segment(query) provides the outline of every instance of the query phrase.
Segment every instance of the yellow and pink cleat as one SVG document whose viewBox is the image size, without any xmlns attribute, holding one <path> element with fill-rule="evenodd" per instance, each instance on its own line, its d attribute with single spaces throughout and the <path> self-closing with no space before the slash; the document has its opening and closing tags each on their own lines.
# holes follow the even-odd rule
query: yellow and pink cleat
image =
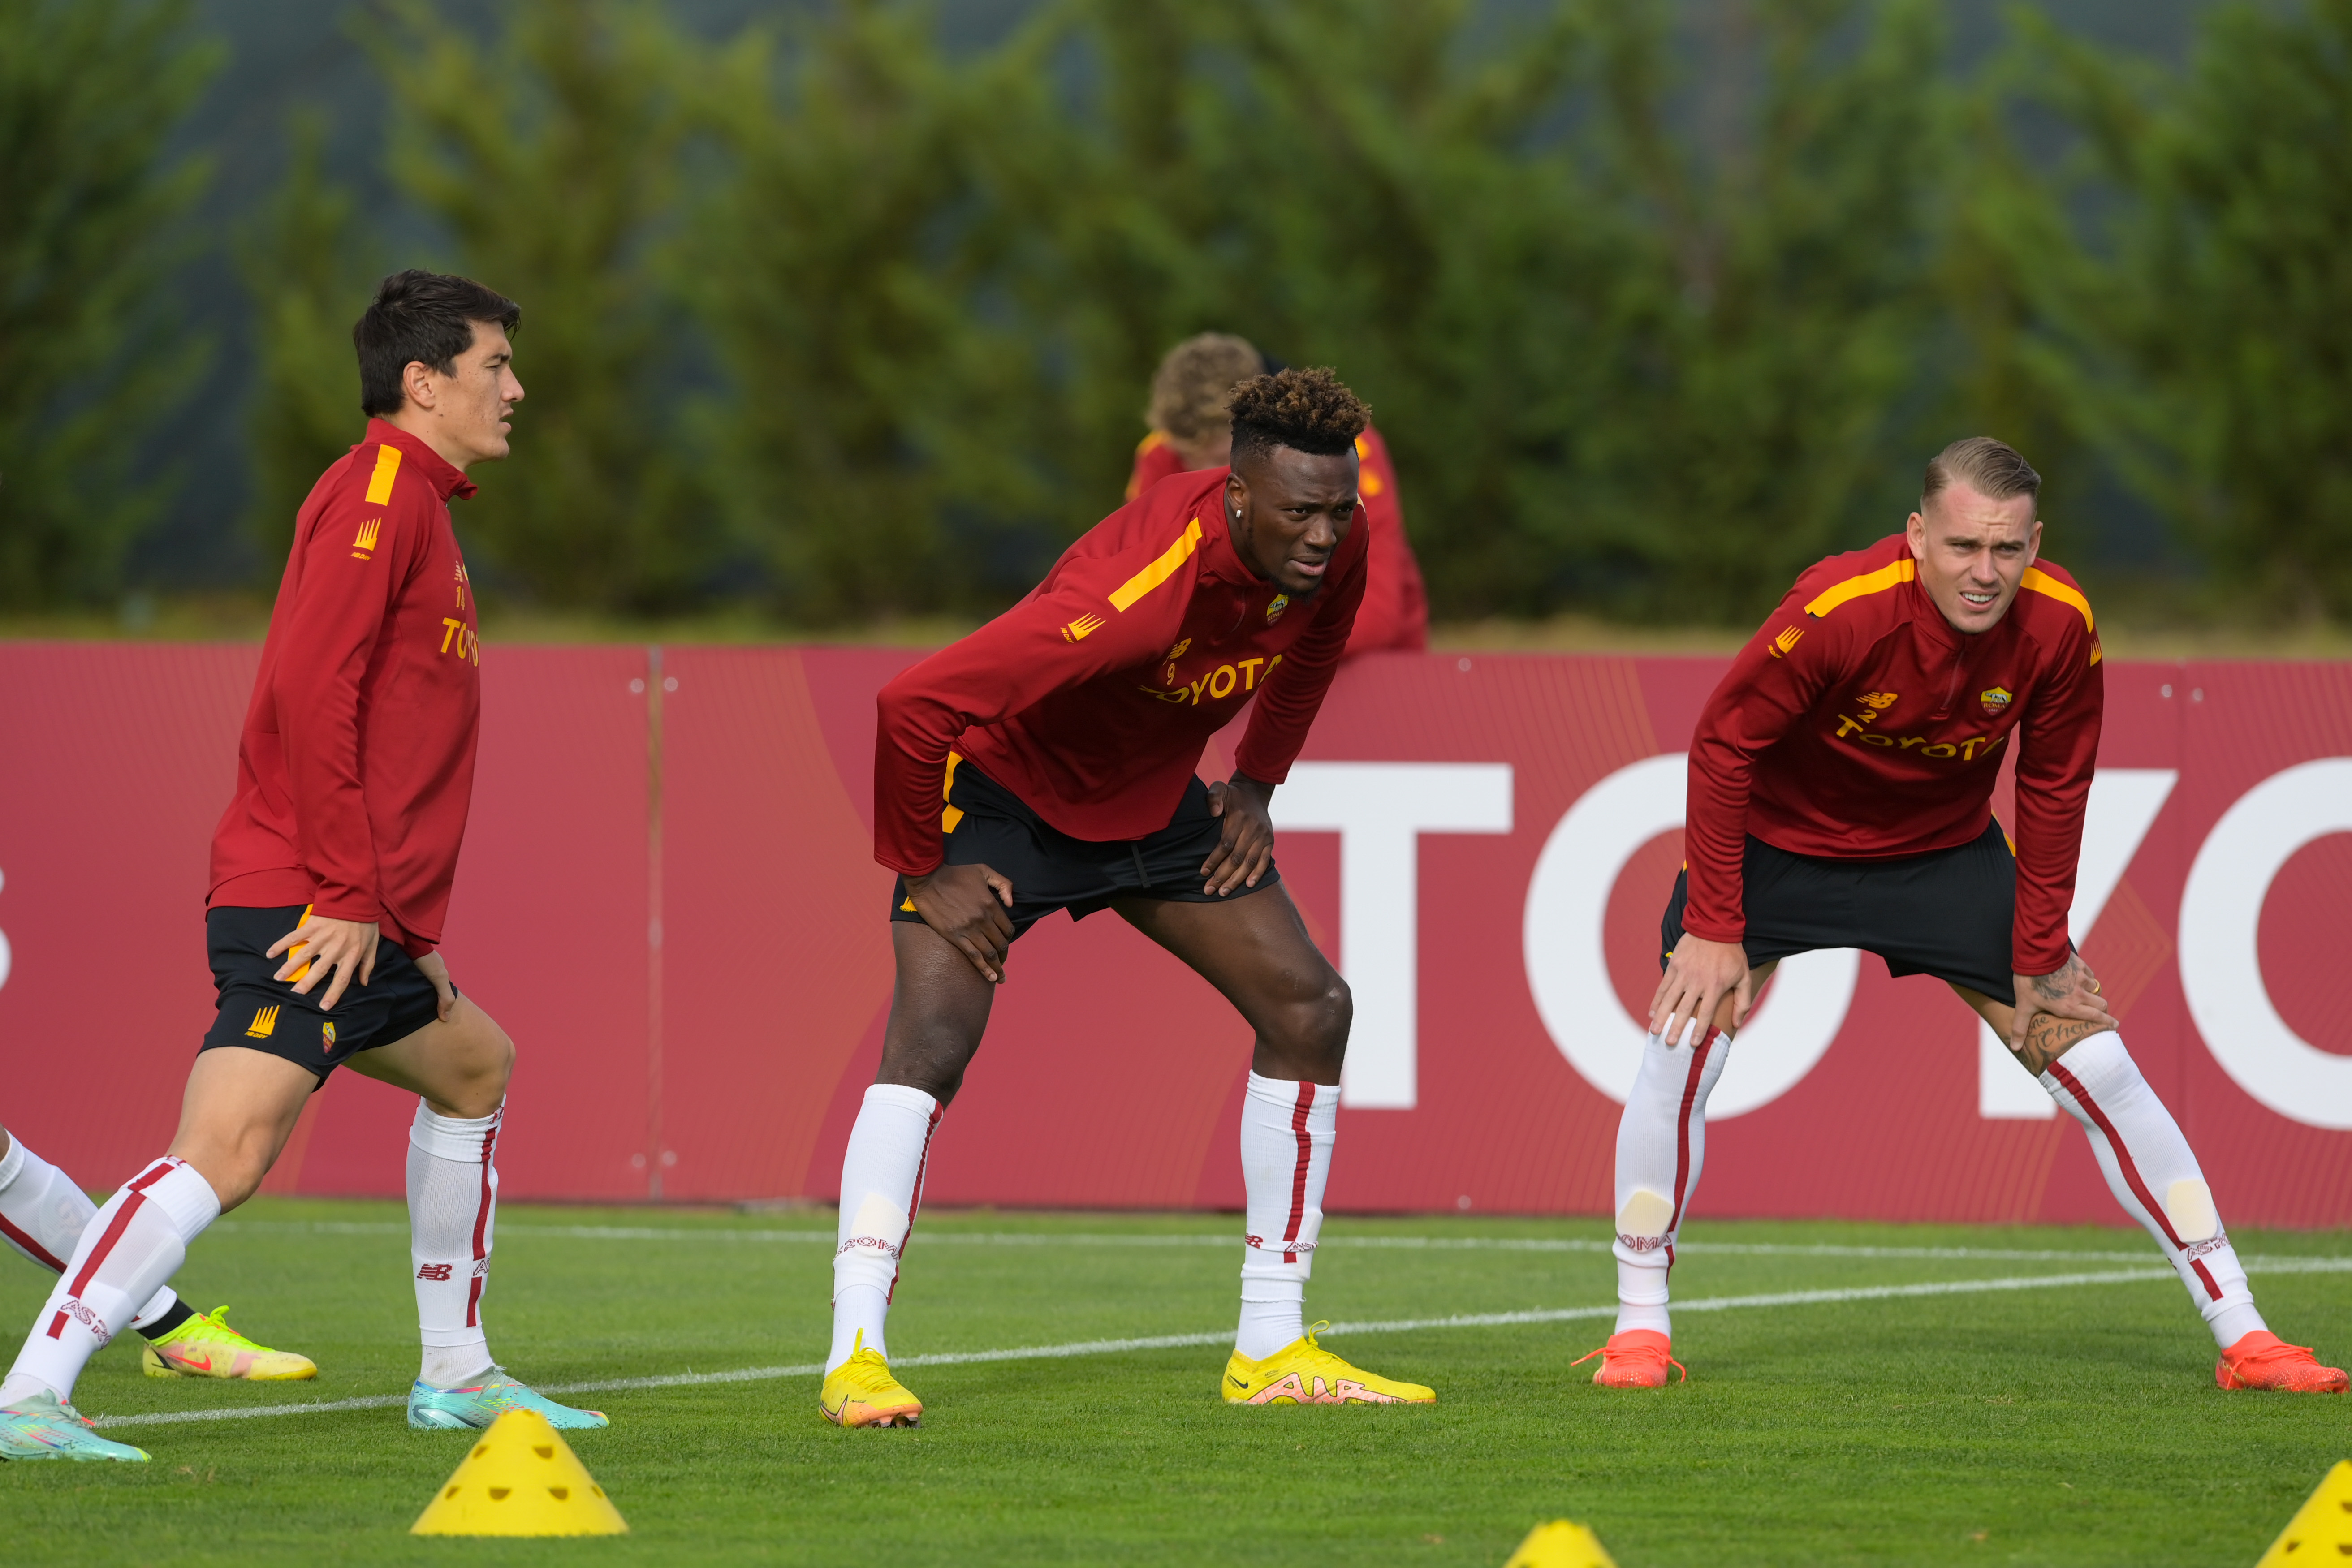
<svg viewBox="0 0 2352 1568">
<path fill-rule="evenodd" d="M 2311 1349 L 2285 1344 L 2266 1329 L 2246 1333 L 2221 1354 L 2215 1371 L 2217 1385 L 2225 1390 L 2242 1389 L 2328 1394 L 2345 1394 L 2348 1384 L 2346 1371 L 2319 1364 Z"/>
<path fill-rule="evenodd" d="M 1260 1360 L 1252 1360 L 1236 1350 L 1229 1359 L 1223 1384 L 1223 1396 L 1227 1403 L 1264 1406 L 1286 1405 L 1434 1404 L 1436 1396 L 1431 1388 L 1379 1376 L 1356 1367 L 1318 1344 L 1315 1333 L 1328 1324 L 1318 1323 L 1300 1339 Z"/>
<path fill-rule="evenodd" d="M 1669 1366 L 1683 1374 L 1681 1381 L 1687 1381 L 1687 1370 L 1671 1356 L 1671 1340 L 1662 1333 L 1640 1329 L 1613 1333 L 1603 1346 L 1570 1364 L 1577 1366 L 1597 1355 L 1603 1359 L 1591 1380 L 1600 1386 L 1618 1388 L 1658 1387 L 1667 1384 Z"/>
<path fill-rule="evenodd" d="M 226 1304 L 208 1314 L 194 1314 L 163 1340 L 145 1343 L 142 1357 L 142 1369 L 148 1377 L 205 1377 L 257 1381 L 304 1380 L 317 1376 L 317 1365 L 306 1356 L 258 1345 L 229 1326 L 226 1320 Z"/>
<path fill-rule="evenodd" d="M 820 1410 L 828 1421 L 845 1427 L 917 1427 L 923 1410 L 919 1400 L 895 1379 L 883 1354 L 864 1345 L 860 1330 L 852 1356 L 827 1374 L 821 1389 Z"/>
</svg>

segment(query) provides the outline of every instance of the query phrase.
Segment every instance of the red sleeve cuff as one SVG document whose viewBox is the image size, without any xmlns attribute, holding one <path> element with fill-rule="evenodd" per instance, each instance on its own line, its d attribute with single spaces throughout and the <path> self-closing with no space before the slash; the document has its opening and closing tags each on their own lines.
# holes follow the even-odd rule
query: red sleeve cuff
<svg viewBox="0 0 2352 1568">
<path fill-rule="evenodd" d="M 1704 940 L 1738 946 L 1744 943 L 1744 925 L 1717 925 L 1704 919 L 1693 919 L 1685 908 L 1682 925 L 1685 934 L 1696 936 Z"/>
</svg>

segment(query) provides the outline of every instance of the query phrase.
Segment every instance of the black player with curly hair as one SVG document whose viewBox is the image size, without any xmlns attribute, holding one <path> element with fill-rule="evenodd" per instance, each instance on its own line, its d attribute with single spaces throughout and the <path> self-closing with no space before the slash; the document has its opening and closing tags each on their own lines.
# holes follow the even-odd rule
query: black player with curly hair
<svg viewBox="0 0 2352 1568">
<path fill-rule="evenodd" d="M 835 1342 L 820 1401 L 825 1417 L 845 1426 L 913 1425 L 923 1407 L 889 1373 L 883 1333 L 933 1133 L 978 1049 L 1013 942 L 1039 918 L 1109 909 L 1202 975 L 1251 1022 L 1256 1037 L 1240 1132 L 1247 1202 L 1241 1322 L 1222 1388 L 1227 1401 L 1264 1404 L 1429 1402 L 1432 1391 L 1352 1368 L 1304 1333 L 1303 1293 L 1317 1240 L 1352 1004 L 1346 983 L 1312 942 L 1274 866 L 1270 800 L 1301 747 L 1346 645 L 1366 583 L 1367 534 L 1355 525 L 1361 402 L 1327 370 L 1263 375 L 1238 387 L 1233 402 L 1234 465 L 1165 480 L 1080 538 L 1033 592 L 1002 617 L 896 678 L 877 697 L 876 859 L 899 874 L 890 907 L 897 980 L 877 1080 L 867 1092 L 845 1154 L 835 1284 Z M 1233 778 L 1207 785 L 1195 776 L 1206 740 L 1250 707 Z M 1149 1109 L 1100 1103 L 1091 1115 L 1149 1115 Z M 1103 1051 L 1129 1049 L 1113 1027 L 1099 1036 Z"/>
</svg>

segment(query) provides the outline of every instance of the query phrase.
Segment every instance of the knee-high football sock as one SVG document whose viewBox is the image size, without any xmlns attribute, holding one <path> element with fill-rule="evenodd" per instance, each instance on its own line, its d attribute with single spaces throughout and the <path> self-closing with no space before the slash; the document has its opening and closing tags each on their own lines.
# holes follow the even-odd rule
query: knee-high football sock
<svg viewBox="0 0 2352 1568">
<path fill-rule="evenodd" d="M 1304 1293 L 1322 1222 L 1322 1204 L 1336 1134 L 1338 1087 L 1265 1078 L 1253 1071 L 1248 1079 L 1239 1134 L 1245 1193 L 1245 1246 L 1235 1350 L 1252 1360 L 1263 1359 L 1301 1337 L 1304 1332 Z"/>
<path fill-rule="evenodd" d="M 833 1302 L 835 1333 L 825 1365 L 835 1369 L 849 1359 L 860 1343 L 887 1356 L 886 1322 L 902 1254 L 919 1208 L 928 1149 L 944 1107 L 928 1092 L 908 1086 L 875 1083 L 867 1089 L 845 1149 L 841 1186 Z"/>
<path fill-rule="evenodd" d="M 0 1158 L 0 1239 L 26 1258 L 55 1273 L 61 1272 L 97 1207 L 66 1174 L 28 1149 L 20 1137 L 8 1134 L 10 1147 Z M 134 1316 L 131 1326 L 147 1338 L 161 1338 L 193 1315 L 168 1287 L 159 1290 Z"/>
<path fill-rule="evenodd" d="M 0 1391 L 0 1406 L 44 1390 L 67 1400 L 89 1356 L 110 1341 L 177 1270 L 191 1242 L 221 1213 L 218 1199 L 209 1183 L 183 1160 L 168 1157 L 154 1162 L 110 1197 L 85 1227 L 51 1294 Z"/>
<path fill-rule="evenodd" d="M 1671 1335 L 1668 1281 L 1680 1220 L 1696 1186 L 1703 1160 L 1706 1101 L 1722 1072 L 1731 1042 L 1729 1036 L 1710 1029 L 1687 1046 L 1669 1046 L 1658 1035 L 1648 1036 L 1633 1088 L 1622 1114 L 1615 1157 L 1616 1237 L 1612 1249 L 1617 1262 L 1619 1306 L 1615 1333 L 1642 1329 Z"/>
<path fill-rule="evenodd" d="M 498 1180 L 493 1155 L 504 1106 L 479 1119 L 438 1116 L 420 1099 L 410 1134 L 406 1166 L 406 1193 L 411 1221 L 413 1270 L 422 1348 L 419 1381 L 441 1388 L 465 1386 L 492 1368 L 481 1312 L 493 1243 Z"/>
<path fill-rule="evenodd" d="M 2117 1034 L 2110 1030 L 2082 1040 L 2040 1076 L 2056 1103 L 2083 1124 L 2116 1202 L 2148 1230 L 2172 1263 L 2221 1347 L 2226 1350 L 2244 1334 L 2266 1327 L 2253 1303 L 2245 1273 L 2227 1236 L 2194 1154 L 2168 1110 L 2144 1078 Z"/>
</svg>

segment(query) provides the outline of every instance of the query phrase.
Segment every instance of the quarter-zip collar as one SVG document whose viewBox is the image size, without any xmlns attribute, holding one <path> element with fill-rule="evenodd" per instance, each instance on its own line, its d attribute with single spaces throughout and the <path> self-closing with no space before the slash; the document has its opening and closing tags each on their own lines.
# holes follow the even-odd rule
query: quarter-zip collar
<svg viewBox="0 0 2352 1568">
<path fill-rule="evenodd" d="M 397 447 L 405 456 L 417 464 L 416 472 L 427 479 L 445 504 L 452 496 L 467 499 L 475 495 L 477 486 L 467 479 L 463 472 L 443 459 L 425 441 L 381 418 L 370 417 L 362 444 L 379 443 Z"/>
</svg>

